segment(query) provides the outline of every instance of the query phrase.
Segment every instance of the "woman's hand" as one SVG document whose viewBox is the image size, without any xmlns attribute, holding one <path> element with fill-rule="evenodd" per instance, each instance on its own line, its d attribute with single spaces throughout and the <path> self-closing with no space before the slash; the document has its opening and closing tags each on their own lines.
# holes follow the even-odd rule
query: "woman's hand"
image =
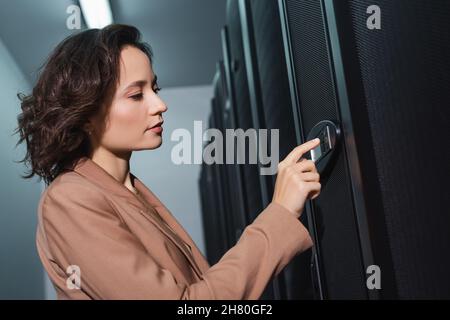
<svg viewBox="0 0 450 320">
<path fill-rule="evenodd" d="M 298 161 L 303 155 L 320 144 L 320 139 L 314 139 L 296 147 L 287 155 L 285 159 L 278 164 L 278 172 L 272 202 L 275 202 L 283 206 L 294 214 L 299 219 L 307 199 L 314 199 L 320 194 L 321 184 L 319 183 L 320 177 L 313 161 L 302 158 L 300 161 Z"/>
</svg>

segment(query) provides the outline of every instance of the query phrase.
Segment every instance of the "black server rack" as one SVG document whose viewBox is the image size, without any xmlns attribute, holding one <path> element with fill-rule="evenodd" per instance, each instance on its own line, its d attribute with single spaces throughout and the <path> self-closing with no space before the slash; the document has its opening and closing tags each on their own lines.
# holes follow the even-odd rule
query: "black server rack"
<svg viewBox="0 0 450 320">
<path fill-rule="evenodd" d="M 227 24 L 222 31 L 222 41 L 224 64 L 224 71 L 226 75 L 229 98 L 228 111 L 227 116 L 230 129 L 239 129 L 244 131 L 250 128 L 254 128 L 249 102 L 248 81 L 247 83 L 242 37 L 242 33 L 240 27 L 240 18 L 238 8 L 232 0 L 227 3 Z M 232 173 L 239 177 L 239 189 L 233 189 L 242 196 L 235 201 L 239 201 L 239 210 L 235 210 L 233 213 L 236 228 L 236 242 L 244 228 L 253 221 L 253 220 L 264 208 L 261 196 L 261 189 L 257 164 L 238 164 L 237 159 L 238 145 L 235 145 L 234 156 L 234 165 L 227 165 L 233 169 Z M 272 299 L 275 297 L 276 283 L 270 282 L 262 295 L 262 299 Z"/>
<path fill-rule="evenodd" d="M 221 125 L 220 129 L 224 138 L 223 157 L 224 163 L 220 165 L 228 181 L 229 202 L 225 204 L 227 211 L 228 218 L 230 219 L 230 228 L 229 232 L 231 241 L 230 246 L 234 245 L 238 240 L 247 223 L 246 218 L 244 187 L 243 184 L 241 167 L 237 165 L 234 160 L 230 163 L 227 162 L 227 148 L 225 147 L 226 133 L 227 130 L 233 130 L 237 128 L 235 111 L 233 107 L 233 97 L 230 90 L 230 74 L 225 53 L 224 56 L 224 61 L 218 64 L 221 76 L 222 75 L 224 91 L 226 95 L 224 103 L 220 105 L 220 110 L 216 113 L 221 115 Z M 222 33 L 222 37 L 224 52 L 227 50 L 226 35 L 226 28 Z M 236 154 L 236 148 L 233 153 Z"/>
<path fill-rule="evenodd" d="M 226 230 L 225 223 L 221 220 L 224 215 L 220 211 L 224 209 L 221 205 L 223 202 L 223 196 L 220 191 L 222 186 L 219 178 L 216 174 L 216 166 L 204 163 L 202 165 L 199 181 L 199 185 L 201 204 L 203 226 L 205 241 L 206 257 L 210 265 L 212 265 L 219 261 L 225 251 L 227 246 Z M 209 127 L 214 127 L 213 116 L 211 114 L 209 122 Z"/>
<path fill-rule="evenodd" d="M 323 120 L 331 120 L 341 129 L 341 140 L 334 157 L 327 165 L 329 171 L 322 179 L 322 191 L 320 197 L 308 203 L 307 212 L 315 242 L 314 263 L 314 279 L 322 299 L 437 298 L 450 298 L 450 257 L 449 208 L 450 204 L 448 131 L 450 127 L 450 61 L 450 1 L 329 0 L 279 0 L 294 117 L 298 143 L 305 141 L 315 125 Z M 368 284 L 371 266 L 378 266 L 381 273 L 381 289 Z M 380 27 L 374 26 L 372 16 L 378 12 L 381 20 Z"/>
<path fill-rule="evenodd" d="M 226 249 L 231 248 L 236 242 L 236 221 L 235 214 L 239 209 L 239 189 L 236 188 L 236 180 L 234 168 L 224 162 L 223 164 L 217 163 L 213 164 L 218 178 L 218 183 L 219 191 L 222 196 L 222 201 L 220 204 L 220 212 L 222 215 L 222 221 L 225 225 L 226 241 Z M 214 85 L 215 90 L 212 108 L 213 121 L 212 122 L 213 128 L 217 129 L 224 134 L 226 127 L 229 123 L 228 114 L 229 97 L 223 61 L 217 62 L 217 70 Z M 224 160 L 226 157 L 226 151 L 218 149 L 217 152 L 221 152 Z"/>
<path fill-rule="evenodd" d="M 226 20 L 227 24 L 222 33 L 223 46 L 224 50 L 225 69 L 229 72 L 229 84 L 231 101 L 236 127 L 244 131 L 257 129 L 251 103 L 251 88 L 248 77 L 248 69 L 245 54 L 245 43 L 243 31 L 244 26 L 242 19 L 239 1 L 232 0 L 227 2 Z M 260 166 L 257 164 L 244 163 L 246 164 L 239 165 L 243 183 L 243 187 L 245 212 L 245 219 L 246 225 L 250 224 L 256 217 L 268 204 L 268 195 L 266 191 L 267 177 L 260 175 Z M 267 286 L 265 291 L 262 296 L 262 299 L 280 299 L 280 279 L 275 277 Z M 247 154 L 247 163 L 248 161 L 250 152 L 256 152 L 256 150 L 251 150 L 250 138 L 245 146 Z M 256 142 L 258 143 L 256 135 Z"/>
<path fill-rule="evenodd" d="M 230 95 L 232 99 L 232 107 L 234 111 L 236 122 L 236 127 L 246 131 L 254 126 L 250 104 L 249 87 L 245 62 L 243 38 L 240 18 L 237 1 L 227 1 L 226 20 L 227 24 L 223 31 L 223 42 L 225 62 L 225 66 L 230 75 Z M 247 223 L 251 222 L 263 209 L 261 196 L 258 164 L 251 164 L 247 163 L 241 166 L 245 196 L 244 199 L 246 211 L 246 219 Z"/>
<path fill-rule="evenodd" d="M 280 162 L 296 145 L 296 136 L 292 108 L 290 98 L 288 73 L 285 58 L 279 10 L 277 1 L 239 0 L 230 0 L 239 5 L 239 13 L 242 30 L 243 43 L 248 84 L 250 91 L 250 104 L 252 111 L 254 128 L 259 129 L 278 130 L 279 134 L 278 139 L 279 150 L 277 155 Z M 313 297 L 310 267 L 311 261 L 311 250 L 295 257 L 278 278 L 278 299 L 309 299 Z M 276 175 L 260 176 L 263 205 L 267 205 L 271 199 L 275 185 Z M 302 215 L 302 222 L 307 225 L 306 215 Z"/>
</svg>

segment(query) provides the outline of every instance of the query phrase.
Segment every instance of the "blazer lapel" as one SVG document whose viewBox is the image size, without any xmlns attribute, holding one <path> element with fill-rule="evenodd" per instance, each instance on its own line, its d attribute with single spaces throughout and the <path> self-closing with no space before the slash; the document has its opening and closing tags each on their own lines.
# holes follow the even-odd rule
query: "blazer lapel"
<svg viewBox="0 0 450 320">
<path fill-rule="evenodd" d="M 193 249 L 190 244 L 195 245 L 190 238 L 184 231 L 182 228 L 178 227 L 179 223 L 172 223 L 173 219 L 164 205 L 157 198 L 138 178 L 131 174 L 134 181 L 135 188 L 140 192 L 150 206 L 148 209 L 151 213 L 151 215 L 146 215 L 147 218 L 153 219 L 161 230 L 179 247 L 191 264 L 200 279 L 203 273 L 201 269 L 196 262 L 194 256 Z M 155 217 L 160 216 L 162 221 Z"/>
<path fill-rule="evenodd" d="M 171 229 L 167 222 L 167 217 L 163 214 L 162 210 L 158 210 L 158 207 L 165 207 L 159 201 L 150 191 L 134 174 L 130 173 L 132 179 L 135 187 L 147 201 L 150 206 L 145 206 L 132 191 L 119 182 L 105 170 L 88 157 L 82 157 L 74 166 L 73 170 L 92 182 L 107 190 L 117 196 L 122 197 L 142 215 L 151 222 L 178 247 L 188 260 L 198 277 L 202 279 L 202 271 L 196 263 L 193 256 L 191 246 L 182 237 L 186 235 L 180 234 L 179 230 L 176 231 Z M 158 214 L 162 219 L 157 218 Z"/>
</svg>

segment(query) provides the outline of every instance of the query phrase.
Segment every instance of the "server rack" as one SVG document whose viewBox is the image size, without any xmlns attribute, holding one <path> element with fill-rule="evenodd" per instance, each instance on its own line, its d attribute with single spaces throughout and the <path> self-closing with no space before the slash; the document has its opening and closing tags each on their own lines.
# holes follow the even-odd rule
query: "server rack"
<svg viewBox="0 0 450 320">
<path fill-rule="evenodd" d="M 442 253 L 450 250 L 450 237 L 446 229 L 450 219 L 443 211 L 448 205 L 449 187 L 436 171 L 426 178 L 423 170 L 432 170 L 431 162 L 408 156 L 419 152 L 422 144 L 428 144 L 427 159 L 442 159 L 443 163 L 449 163 L 450 155 L 441 153 L 438 140 L 433 140 L 432 136 L 443 136 L 449 123 L 449 109 L 444 107 L 450 99 L 447 88 L 450 83 L 450 65 L 448 56 L 450 41 L 448 16 L 450 12 L 449 2 L 443 1 L 376 1 L 382 13 L 382 29 L 372 29 L 367 26 L 368 8 L 374 4 L 370 1 L 360 0 L 337 1 L 333 0 L 310 1 L 298 0 L 280 0 L 287 62 L 290 75 L 291 97 L 294 108 L 298 141 L 303 142 L 314 125 L 324 119 L 332 120 L 340 125 L 343 135 L 340 149 L 329 174 L 322 182 L 322 193 L 318 199 L 308 203 L 307 212 L 315 242 L 315 282 L 320 289 L 320 298 L 329 299 L 355 298 L 360 299 L 403 298 L 450 298 L 450 276 L 442 270 L 450 268 L 450 258 Z M 372 265 L 381 267 L 382 289 L 368 287 L 368 271 Z M 431 180 L 437 188 L 436 194 L 423 189 Z M 415 25 L 414 33 L 408 28 Z"/>
</svg>

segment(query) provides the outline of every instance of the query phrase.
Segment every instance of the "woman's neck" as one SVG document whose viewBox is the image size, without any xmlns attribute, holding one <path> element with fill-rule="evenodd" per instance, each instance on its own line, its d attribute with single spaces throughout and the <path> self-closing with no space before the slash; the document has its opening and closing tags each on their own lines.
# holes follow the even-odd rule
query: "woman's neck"
<svg viewBox="0 0 450 320">
<path fill-rule="evenodd" d="M 124 154 L 115 154 L 105 149 L 100 148 L 92 152 L 91 158 L 94 162 L 100 166 L 118 181 L 127 187 L 131 191 L 135 193 L 136 190 L 131 179 L 129 162 L 131 157 L 131 152 Z"/>
</svg>

